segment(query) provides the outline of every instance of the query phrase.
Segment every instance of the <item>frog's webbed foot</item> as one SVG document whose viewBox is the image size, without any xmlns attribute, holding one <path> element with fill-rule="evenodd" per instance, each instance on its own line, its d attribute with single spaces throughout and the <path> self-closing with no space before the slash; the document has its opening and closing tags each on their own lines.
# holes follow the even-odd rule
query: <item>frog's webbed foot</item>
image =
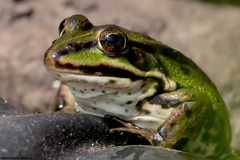
<svg viewBox="0 0 240 160">
<path fill-rule="evenodd" d="M 156 136 L 154 132 L 152 130 L 140 128 L 133 125 L 133 124 L 126 122 L 114 117 L 113 119 L 118 122 L 125 126 L 126 127 L 122 127 L 114 128 L 110 129 L 110 133 L 123 132 L 125 132 L 135 134 L 141 137 L 142 138 L 146 139 L 150 144 L 155 145 L 154 143 L 156 139 Z M 159 135 L 157 132 L 156 134 Z"/>
</svg>

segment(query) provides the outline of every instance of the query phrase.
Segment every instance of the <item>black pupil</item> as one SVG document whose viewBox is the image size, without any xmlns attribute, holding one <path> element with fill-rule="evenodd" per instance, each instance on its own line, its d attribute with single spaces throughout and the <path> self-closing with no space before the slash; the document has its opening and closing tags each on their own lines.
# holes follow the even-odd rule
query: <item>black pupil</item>
<svg viewBox="0 0 240 160">
<path fill-rule="evenodd" d="M 115 44 L 119 42 L 120 40 L 120 36 L 116 34 L 110 34 L 106 36 L 106 41 L 111 44 Z"/>
</svg>

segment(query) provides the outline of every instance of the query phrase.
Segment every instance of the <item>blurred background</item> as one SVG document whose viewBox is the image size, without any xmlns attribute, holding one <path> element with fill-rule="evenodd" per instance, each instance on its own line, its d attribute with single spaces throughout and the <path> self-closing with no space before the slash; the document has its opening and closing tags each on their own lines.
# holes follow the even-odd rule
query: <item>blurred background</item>
<svg viewBox="0 0 240 160">
<path fill-rule="evenodd" d="M 10 103 L 16 106 L 25 108 L 32 112 L 44 112 L 49 105 L 56 91 L 53 87 L 53 78 L 49 76 L 44 67 L 42 62 L 44 53 L 54 39 L 58 38 L 58 25 L 64 18 L 79 13 L 86 15 L 92 23 L 96 25 L 113 23 L 127 28 L 133 30 L 145 33 L 166 44 L 182 52 L 196 62 L 210 77 L 215 83 L 228 106 L 231 118 L 231 122 L 233 127 L 233 147 L 240 148 L 240 62 L 240 0 L 140 0 L 101 0 L 35 0 L 0 0 L 0 28 L 1 32 L 0 41 L 0 97 L 4 98 Z"/>
</svg>

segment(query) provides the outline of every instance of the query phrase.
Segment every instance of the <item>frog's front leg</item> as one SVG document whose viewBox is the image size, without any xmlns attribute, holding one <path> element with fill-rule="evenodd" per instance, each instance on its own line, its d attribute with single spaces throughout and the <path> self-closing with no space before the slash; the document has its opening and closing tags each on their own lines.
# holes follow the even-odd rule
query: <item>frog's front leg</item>
<svg viewBox="0 0 240 160">
<path fill-rule="evenodd" d="M 216 153 L 216 150 L 221 151 L 226 146 L 224 137 L 228 137 L 228 135 L 223 135 L 225 134 L 224 121 L 223 117 L 219 116 L 213 108 L 212 104 L 213 104 L 210 100 L 209 95 L 202 94 L 198 90 L 192 89 L 180 89 L 175 91 L 158 95 L 153 97 L 150 101 L 150 103 L 157 104 L 161 105 L 163 108 L 174 107 L 175 108 L 161 126 L 157 129 L 157 133 L 162 137 L 161 141 L 152 140 L 156 143 L 155 144 L 163 146 L 163 147 L 172 148 L 198 154 L 205 155 L 212 155 Z"/>
<path fill-rule="evenodd" d="M 54 111 L 63 112 L 75 112 L 75 101 L 73 96 L 67 85 L 63 83 L 61 83 L 58 89 L 57 93 L 54 98 L 50 108 L 49 111 L 50 112 L 56 112 Z"/>
<path fill-rule="evenodd" d="M 125 125 L 125 127 L 117 128 L 113 129 L 113 131 L 122 131 L 134 133 L 142 136 L 148 140 L 151 144 L 155 145 L 159 145 L 164 147 L 187 151 L 192 152 L 206 153 L 208 148 L 208 143 L 215 145 L 212 141 L 211 137 L 217 136 L 218 132 L 215 132 L 214 122 L 216 124 L 216 114 L 211 105 L 209 98 L 205 95 L 203 95 L 196 90 L 192 89 L 180 89 L 175 91 L 174 91 L 157 95 L 151 98 L 149 101 L 151 104 L 158 105 L 163 108 L 174 108 L 170 115 L 155 131 L 147 129 L 142 128 L 138 128 Z M 209 136 L 209 142 L 206 142 L 206 139 L 202 139 L 205 135 Z"/>
</svg>

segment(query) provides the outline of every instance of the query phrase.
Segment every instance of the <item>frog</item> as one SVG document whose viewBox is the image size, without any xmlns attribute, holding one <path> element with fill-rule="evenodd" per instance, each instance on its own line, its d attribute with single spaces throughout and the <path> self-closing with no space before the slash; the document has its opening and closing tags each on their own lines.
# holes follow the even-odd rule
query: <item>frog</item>
<svg viewBox="0 0 240 160">
<path fill-rule="evenodd" d="M 96 26 L 91 23 L 88 18 L 81 14 L 77 14 L 66 18 L 59 24 L 59 36 L 47 50 L 44 56 L 44 64 L 48 72 L 56 79 L 61 81 L 61 85 L 57 95 L 54 101 L 53 110 L 64 112 L 78 112 L 102 117 L 106 116 L 110 116 L 114 117 L 123 123 L 123 127 L 112 128 L 111 132 L 129 132 L 145 138 L 151 145 L 174 149 L 195 154 L 201 157 L 215 158 L 223 156 L 223 153 L 230 153 L 231 133 L 231 129 L 227 107 L 216 86 L 202 69 L 198 65 L 185 55 L 179 51 L 145 34 L 127 29 L 114 24 L 100 25 Z"/>
</svg>

